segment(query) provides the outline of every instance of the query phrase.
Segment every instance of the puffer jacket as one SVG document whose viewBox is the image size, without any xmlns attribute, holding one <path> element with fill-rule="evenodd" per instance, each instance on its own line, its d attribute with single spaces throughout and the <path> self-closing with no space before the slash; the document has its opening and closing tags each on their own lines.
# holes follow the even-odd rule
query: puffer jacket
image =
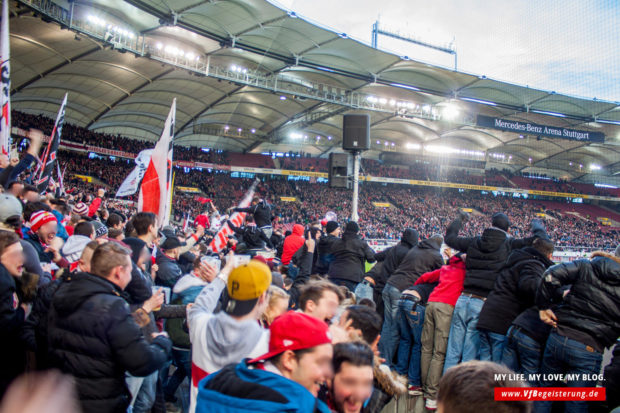
<svg viewBox="0 0 620 413">
<path fill-rule="evenodd" d="M 439 268 L 445 263 L 440 252 L 441 244 L 441 240 L 434 238 L 430 238 L 421 242 L 409 251 L 395 272 L 388 278 L 387 283 L 399 289 L 401 292 L 413 286 L 419 277 L 423 274 Z"/>
<path fill-rule="evenodd" d="M 316 247 L 317 255 L 316 263 L 312 273 L 319 274 L 325 274 L 329 271 L 329 266 L 333 260 L 333 255 L 331 252 L 333 243 L 340 239 L 332 234 L 328 234 L 321 237 L 318 242 Z"/>
<path fill-rule="evenodd" d="M 484 329 L 499 334 L 505 335 L 511 324 L 521 312 L 534 305 L 534 297 L 544 271 L 554 263 L 534 248 L 527 247 L 522 249 L 514 250 L 507 259 L 505 267 L 497 278 L 493 289 L 489 294 L 480 312 L 476 329 Z"/>
<path fill-rule="evenodd" d="M 582 259 L 567 263 L 563 263 L 552 266 L 544 274 L 543 279 L 536 295 L 536 304 L 539 309 L 548 309 L 552 304 L 556 296 L 555 292 L 559 286 L 572 284 L 570 291 L 564 299 L 564 304 L 554 311 L 558 319 L 557 323 L 559 328 L 564 326 L 587 335 L 602 348 L 612 346 L 620 335 L 620 258 L 604 252 L 594 252 L 592 260 Z"/>
<path fill-rule="evenodd" d="M 328 278 L 348 280 L 359 283 L 363 279 L 365 271 L 365 262 L 375 262 L 375 253 L 369 246 L 366 241 L 362 240 L 357 233 L 345 231 L 340 239 L 335 241 L 332 245 L 333 260 L 330 265 L 328 272 Z"/>
<path fill-rule="evenodd" d="M 126 301 L 120 297 L 121 289 L 105 279 L 88 273 L 76 273 L 72 278 L 61 284 L 53 298 L 48 321 L 48 333 L 51 365 L 75 377 L 78 396 L 83 412 L 125 412 L 131 400 L 131 396 L 125 382 L 125 371 L 135 376 L 146 376 L 160 368 L 168 358 L 172 343 L 167 337 L 157 336 L 151 344 L 147 343 L 139 327 L 135 322 Z"/>
<path fill-rule="evenodd" d="M 464 283 L 464 292 L 486 297 L 493 288 L 495 281 L 511 251 L 517 249 L 532 245 L 533 241 L 538 237 L 547 238 L 544 227 L 538 219 L 531 222 L 532 237 L 517 239 L 510 237 L 508 233 L 498 228 L 493 227 L 485 229 L 481 236 L 467 237 L 459 237 L 458 233 L 463 225 L 462 220 L 458 218 L 448 226 L 445 237 L 445 243 L 452 248 L 466 253 L 466 275 Z"/>
</svg>

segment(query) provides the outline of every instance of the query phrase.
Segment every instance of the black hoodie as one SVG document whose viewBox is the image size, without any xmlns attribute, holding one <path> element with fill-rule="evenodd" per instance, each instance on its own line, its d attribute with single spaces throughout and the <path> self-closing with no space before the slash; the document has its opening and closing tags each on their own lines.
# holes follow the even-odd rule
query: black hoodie
<svg viewBox="0 0 620 413">
<path fill-rule="evenodd" d="M 440 238 L 430 238 L 420 242 L 417 246 L 410 249 L 395 272 L 388 278 L 387 283 L 399 289 L 401 292 L 413 286 L 419 277 L 423 274 L 440 268 L 445 263 L 440 252 L 441 242 Z"/>
<path fill-rule="evenodd" d="M 493 289 L 489 294 L 480 312 L 477 328 L 487 330 L 499 334 L 505 335 L 511 324 L 521 312 L 534 305 L 534 297 L 544 271 L 553 264 L 550 260 L 532 246 L 512 251 L 508 258 L 503 269 L 497 278 Z"/>
<path fill-rule="evenodd" d="M 125 371 L 135 376 L 146 376 L 161 367 L 168 358 L 172 343 L 167 337 L 159 336 L 154 339 L 152 344 L 148 344 L 131 314 L 127 303 L 120 295 L 122 291 L 119 287 L 103 278 L 87 273 L 77 273 L 60 285 L 54 296 L 50 310 L 48 331 L 50 355 L 52 365 L 75 377 L 78 395 L 83 412 L 125 412 L 131 400 L 131 396 L 125 383 Z"/>
<path fill-rule="evenodd" d="M 373 277 L 375 284 L 374 288 L 380 292 L 382 291 L 388 278 L 394 273 L 410 250 L 418 244 L 419 238 L 419 233 L 414 229 L 408 228 L 403 233 L 400 243 L 375 255 L 376 260 L 383 263 L 383 265 L 380 272 Z"/>
</svg>

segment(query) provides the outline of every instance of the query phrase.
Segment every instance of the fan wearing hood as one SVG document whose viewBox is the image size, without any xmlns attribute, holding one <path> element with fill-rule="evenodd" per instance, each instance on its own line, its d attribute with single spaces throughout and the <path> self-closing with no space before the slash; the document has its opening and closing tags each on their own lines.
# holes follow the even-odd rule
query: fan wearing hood
<svg viewBox="0 0 620 413">
<path fill-rule="evenodd" d="M 332 250 L 333 260 L 329 266 L 328 277 L 334 284 L 346 286 L 350 291 L 354 292 L 357 284 L 361 282 L 364 276 L 366 261 L 371 263 L 375 262 L 375 253 L 366 242 L 358 235 L 360 228 L 356 222 L 351 221 L 346 224 L 344 232 L 340 240 L 335 240 L 332 245 Z"/>
</svg>

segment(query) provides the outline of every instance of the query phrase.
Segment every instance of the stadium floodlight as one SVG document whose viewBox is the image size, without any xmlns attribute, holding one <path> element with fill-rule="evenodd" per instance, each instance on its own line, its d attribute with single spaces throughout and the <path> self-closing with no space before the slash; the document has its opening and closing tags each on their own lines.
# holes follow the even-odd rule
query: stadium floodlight
<svg viewBox="0 0 620 413">
<path fill-rule="evenodd" d="M 156 43 L 156 47 L 159 51 L 160 50 L 163 48 L 163 44 L 161 42 L 157 42 L 159 43 Z"/>
<path fill-rule="evenodd" d="M 566 117 L 566 115 L 560 113 L 545 111 L 535 110 L 531 110 L 531 112 L 539 114 L 552 116 L 559 117 Z"/>
<path fill-rule="evenodd" d="M 241 133 L 242 132 L 242 128 L 238 128 L 238 132 Z"/>
<path fill-rule="evenodd" d="M 328 140 L 332 140 L 332 136 L 328 136 L 327 138 Z"/>
<path fill-rule="evenodd" d="M 377 139 L 376 144 L 378 144 L 379 146 L 380 142 L 379 139 L 378 141 Z"/>
<path fill-rule="evenodd" d="M 387 99 L 385 98 L 379 98 L 379 103 L 383 105 L 385 105 L 387 103 Z"/>
<path fill-rule="evenodd" d="M 595 164 L 590 164 L 590 169 L 593 170 L 600 170 L 603 168 L 599 165 Z"/>
<path fill-rule="evenodd" d="M 289 135 L 290 138 L 293 139 L 301 139 L 303 137 L 301 133 L 295 132 L 291 132 Z"/>
<path fill-rule="evenodd" d="M 443 107 L 442 112 L 443 117 L 448 120 L 454 120 L 460 113 L 459 107 L 452 103 L 449 103 Z"/>
<path fill-rule="evenodd" d="M 282 95 L 278 98 L 281 100 L 286 100 L 286 96 Z"/>
<path fill-rule="evenodd" d="M 431 106 L 427 104 L 422 107 L 422 111 L 425 113 L 430 113 L 431 110 Z"/>
<path fill-rule="evenodd" d="M 194 60 L 194 56 L 195 57 L 193 53 L 192 52 L 188 52 L 186 55 L 187 59 L 190 60 Z"/>
<path fill-rule="evenodd" d="M 256 131 L 256 129 L 252 128 L 251 131 L 251 132 L 253 135 Z"/>
<path fill-rule="evenodd" d="M 595 183 L 595 187 L 607 188 L 614 189 L 618 189 L 618 187 L 613 185 L 597 183 Z"/>
<path fill-rule="evenodd" d="M 389 106 L 394 106 L 396 105 L 396 101 L 394 99 L 390 99 L 389 104 L 391 105 Z"/>
<path fill-rule="evenodd" d="M 225 125 L 224 130 L 227 131 L 229 130 L 229 126 L 227 125 Z"/>
<path fill-rule="evenodd" d="M 474 98 L 460 97 L 460 100 L 468 101 L 470 102 L 482 104 L 492 106 L 497 106 L 497 104 L 496 103 L 484 100 L 476 99 Z"/>
<path fill-rule="evenodd" d="M 421 147 L 421 145 L 417 143 L 408 143 L 404 146 L 408 149 L 413 150 L 419 150 Z"/>
</svg>

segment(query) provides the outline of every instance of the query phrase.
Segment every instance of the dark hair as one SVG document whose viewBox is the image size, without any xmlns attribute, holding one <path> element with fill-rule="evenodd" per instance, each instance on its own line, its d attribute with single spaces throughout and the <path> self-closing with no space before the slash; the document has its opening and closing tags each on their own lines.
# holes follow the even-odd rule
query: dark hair
<svg viewBox="0 0 620 413">
<path fill-rule="evenodd" d="M 23 189 L 22 193 L 25 194 L 28 192 L 34 192 L 38 193 L 38 189 L 34 186 L 29 184 L 25 184 Z"/>
<path fill-rule="evenodd" d="M 106 222 L 106 227 L 111 228 L 115 226 L 115 225 L 122 224 L 123 220 L 121 216 L 113 212 L 111 213 L 110 213 L 108 218 Z"/>
<path fill-rule="evenodd" d="M 133 226 L 138 236 L 145 235 L 148 233 L 149 227 L 156 225 L 156 214 L 149 212 L 140 212 L 135 215 L 133 219 Z"/>
<path fill-rule="evenodd" d="M 334 375 L 341 371 L 342 364 L 346 362 L 354 366 L 368 366 L 373 367 L 373 361 L 374 355 L 372 350 L 366 343 L 358 342 L 347 342 L 343 343 L 334 344 L 333 351 L 333 358 L 332 363 L 333 365 Z"/>
<path fill-rule="evenodd" d="M 376 303 L 372 300 L 368 298 L 361 298 L 357 304 L 361 306 L 366 306 L 373 310 L 373 311 L 376 310 Z"/>
<path fill-rule="evenodd" d="M 44 211 L 51 212 L 51 208 L 46 203 L 37 201 L 38 202 L 30 202 L 26 203 L 23 211 L 24 219 L 25 221 L 29 221 L 32 215 L 36 212 L 40 211 Z"/>
<path fill-rule="evenodd" d="M 536 238 L 533 242 L 532 246 L 538 251 L 545 256 L 552 254 L 554 250 L 554 246 L 553 242 L 547 239 L 541 238 Z"/>
<path fill-rule="evenodd" d="M 80 235 L 84 236 L 89 237 L 94 234 L 95 234 L 95 229 L 93 224 L 89 222 L 85 221 L 84 221 L 77 224 L 74 229 L 74 235 Z"/>
<path fill-rule="evenodd" d="M 120 229 L 114 228 L 109 228 L 108 233 L 108 238 L 112 238 L 114 239 L 120 236 L 124 232 Z"/>
<path fill-rule="evenodd" d="M 513 371 L 502 365 L 486 361 L 471 361 L 456 365 L 447 371 L 440 380 L 437 401 L 442 404 L 444 411 L 454 413 L 478 413 L 483 412 L 506 413 L 529 413 L 531 409 L 531 402 L 523 401 L 494 401 L 494 389 L 498 387 L 526 387 L 525 383 L 521 381 L 508 379 L 509 375 L 514 375 Z M 499 374 L 505 375 L 506 379 L 495 379 Z"/>
<path fill-rule="evenodd" d="M 255 221 L 253 216 L 248 214 L 245 218 L 245 222 L 250 223 L 256 222 Z"/>
<path fill-rule="evenodd" d="M 252 203 L 258 203 L 260 202 L 260 198 L 255 196 L 254 198 L 253 196 Z"/>
<path fill-rule="evenodd" d="M 5 249 L 12 245 L 17 243 L 20 242 L 20 239 L 15 232 L 7 231 L 0 231 L 0 255 L 4 254 Z"/>
<path fill-rule="evenodd" d="M 296 350 L 292 350 L 294 354 L 296 359 L 299 360 L 306 354 L 311 352 L 314 351 L 314 347 L 310 347 L 312 348 L 308 348 Z M 274 356 L 270 359 L 269 360 L 272 364 L 276 365 L 280 365 L 281 358 L 284 353 L 284 350 L 283 352 L 278 354 L 279 355 Z"/>
<path fill-rule="evenodd" d="M 353 305 L 346 308 L 347 315 L 347 319 L 352 321 L 351 327 L 358 329 L 362 332 L 362 337 L 366 343 L 370 344 L 374 342 L 381 332 L 382 322 L 383 321 L 377 312 L 369 307 L 364 305 Z"/>
<path fill-rule="evenodd" d="M 340 303 L 344 298 L 341 291 L 338 286 L 328 281 L 324 280 L 319 281 L 311 281 L 307 283 L 301 288 L 301 292 L 299 300 L 299 304 L 302 311 L 305 311 L 306 307 L 308 301 L 312 301 L 316 304 L 321 299 L 325 291 L 330 291 L 334 292 L 337 296 Z"/>
<path fill-rule="evenodd" d="M 10 191 L 13 187 L 13 186 L 18 185 L 18 184 L 23 185 L 23 182 L 19 181 L 13 181 L 8 184 L 7 189 L 8 190 Z"/>
</svg>

